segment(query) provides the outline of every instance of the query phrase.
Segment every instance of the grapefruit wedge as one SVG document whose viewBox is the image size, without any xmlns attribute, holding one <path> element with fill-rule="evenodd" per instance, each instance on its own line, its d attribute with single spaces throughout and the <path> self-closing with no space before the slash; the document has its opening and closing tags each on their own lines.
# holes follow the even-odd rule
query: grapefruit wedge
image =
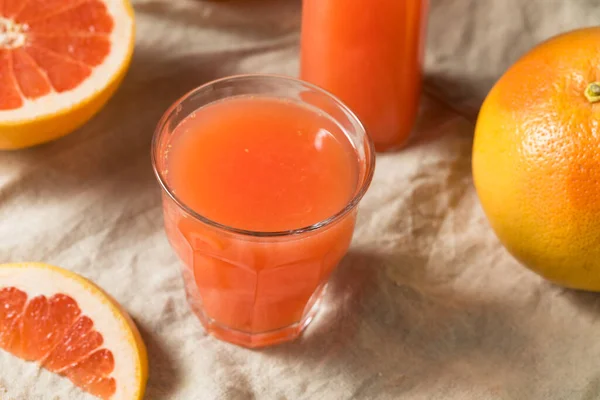
<svg viewBox="0 0 600 400">
<path fill-rule="evenodd" d="M 101 399 L 134 400 L 143 398 L 147 374 L 147 359 L 146 350 L 138 330 L 123 309 L 98 287 L 80 276 L 59 268 L 43 264 L 29 263 L 25 264 L 0 264 L 0 348 L 22 359 L 38 363 L 41 367 L 67 378 L 83 390 Z"/>
<path fill-rule="evenodd" d="M 128 0 L 0 0 L 0 149 L 15 149 L 35 145 L 55 139 L 71 132 L 82 125 L 101 109 L 119 85 L 130 63 L 134 42 L 134 20 L 132 8 Z"/>
</svg>

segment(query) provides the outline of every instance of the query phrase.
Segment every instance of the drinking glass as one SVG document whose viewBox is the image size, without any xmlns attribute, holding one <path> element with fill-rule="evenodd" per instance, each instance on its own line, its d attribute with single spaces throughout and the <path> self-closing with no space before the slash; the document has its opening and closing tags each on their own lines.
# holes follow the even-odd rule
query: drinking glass
<svg viewBox="0 0 600 400">
<path fill-rule="evenodd" d="M 248 347 L 266 346 L 296 338 L 311 321 L 318 309 L 330 275 L 347 251 L 353 234 L 358 205 L 370 184 L 375 166 L 374 147 L 359 120 L 339 99 L 314 85 L 288 77 L 265 75 L 243 75 L 216 80 L 191 91 L 169 108 L 159 123 L 154 135 L 151 154 L 154 171 L 161 188 L 165 231 L 171 246 L 182 261 L 182 271 L 188 301 L 207 332 L 222 340 Z M 177 127 L 187 116 L 212 103 L 238 96 L 260 96 L 293 101 L 309 107 L 333 120 L 342 130 L 355 155 L 358 174 L 357 184 L 348 203 L 335 214 L 310 226 L 284 231 L 271 232 L 251 231 L 229 226 L 205 217 L 181 200 L 170 185 L 166 163 L 169 147 Z"/>
</svg>

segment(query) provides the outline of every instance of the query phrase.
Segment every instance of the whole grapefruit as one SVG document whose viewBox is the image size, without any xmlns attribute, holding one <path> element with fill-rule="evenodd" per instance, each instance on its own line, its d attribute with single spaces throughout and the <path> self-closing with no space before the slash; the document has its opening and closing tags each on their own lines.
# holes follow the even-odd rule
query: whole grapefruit
<svg viewBox="0 0 600 400">
<path fill-rule="evenodd" d="M 566 287 L 600 292 L 600 28 L 586 28 L 559 35 L 542 43 L 521 58 L 498 81 L 488 95 L 479 114 L 475 133 L 472 162 L 474 183 L 483 208 L 495 232 L 508 251 L 526 266 L 549 280 Z"/>
</svg>

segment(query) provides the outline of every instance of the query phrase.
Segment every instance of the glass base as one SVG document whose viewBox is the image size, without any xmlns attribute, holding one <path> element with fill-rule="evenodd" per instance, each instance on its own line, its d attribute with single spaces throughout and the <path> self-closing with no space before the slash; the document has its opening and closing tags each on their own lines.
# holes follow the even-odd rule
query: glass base
<svg viewBox="0 0 600 400">
<path fill-rule="evenodd" d="M 310 323 L 312 322 L 319 310 L 328 284 L 324 283 L 317 288 L 309 300 L 304 310 L 303 316 L 300 321 L 291 325 L 271 331 L 254 333 L 237 330 L 226 326 L 206 315 L 202 307 L 199 294 L 197 289 L 190 279 L 191 272 L 184 265 L 183 272 L 188 302 L 193 312 L 198 317 L 206 332 L 220 340 L 248 348 L 257 348 L 275 345 L 280 343 L 292 341 L 299 337 Z"/>
</svg>

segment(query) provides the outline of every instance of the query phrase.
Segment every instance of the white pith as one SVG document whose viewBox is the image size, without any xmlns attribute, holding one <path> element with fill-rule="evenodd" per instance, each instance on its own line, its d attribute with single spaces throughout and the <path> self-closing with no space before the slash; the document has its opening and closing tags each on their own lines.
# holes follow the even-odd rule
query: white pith
<svg viewBox="0 0 600 400">
<path fill-rule="evenodd" d="M 26 40 L 26 33 L 29 27 L 25 24 L 18 24 L 10 19 L 0 16 L 0 49 L 11 49 L 21 47 L 25 44 Z"/>
<path fill-rule="evenodd" d="M 24 103 L 21 108 L 10 110 L 0 110 L 0 123 L 7 123 L 37 119 L 71 108 L 87 100 L 107 87 L 115 76 L 123 67 L 130 49 L 130 43 L 134 34 L 133 21 L 123 0 L 103 0 L 114 22 L 113 30 L 110 35 L 111 51 L 102 64 L 93 68 L 91 75 L 75 89 L 61 93 L 53 92 L 32 100 L 23 98 Z M 5 18 L 0 18 L 0 49 L 3 43 L 12 43 L 11 46 L 16 47 L 20 40 L 27 40 L 27 25 L 19 25 Z M 10 34 L 3 34 L 3 23 L 7 33 L 8 27 L 12 29 Z"/>
<path fill-rule="evenodd" d="M 33 266 L 27 268 L 1 266 L 0 271 L 0 288 L 7 287 L 14 287 L 27 293 L 29 299 L 39 295 L 49 297 L 57 293 L 63 293 L 74 299 L 81 310 L 81 315 L 86 315 L 94 321 L 94 328 L 103 336 L 104 342 L 100 348 L 106 348 L 112 352 L 115 362 L 115 367 L 110 376 L 114 377 L 117 383 L 117 390 L 112 399 L 117 400 L 129 400 L 134 399 L 138 390 L 139 372 L 139 362 L 131 330 L 126 320 L 100 291 L 91 285 L 82 285 L 82 281 L 69 275 L 63 275 L 51 269 Z"/>
</svg>

